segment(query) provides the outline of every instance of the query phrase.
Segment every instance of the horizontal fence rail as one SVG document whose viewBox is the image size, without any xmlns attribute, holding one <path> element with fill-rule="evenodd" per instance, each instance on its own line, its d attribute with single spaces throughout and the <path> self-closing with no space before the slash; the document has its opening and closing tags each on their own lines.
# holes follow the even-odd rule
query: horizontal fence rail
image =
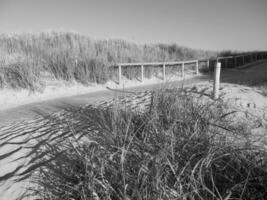
<svg viewBox="0 0 267 200">
<path fill-rule="evenodd" d="M 181 73 L 183 78 L 185 75 L 185 65 L 188 64 L 195 64 L 194 71 L 195 75 L 199 74 L 199 63 L 202 62 L 206 62 L 206 66 L 208 70 L 213 70 L 217 64 L 217 63 L 222 62 L 224 68 L 226 68 L 230 67 L 229 63 L 229 61 L 232 61 L 232 65 L 231 67 L 235 67 L 243 65 L 257 61 L 263 59 L 267 59 L 267 51 L 263 51 L 265 52 L 256 52 L 241 54 L 234 55 L 222 57 L 222 56 L 216 58 L 202 59 L 197 60 L 181 61 L 159 62 L 147 62 L 125 63 L 119 63 L 113 66 L 114 67 L 118 67 L 118 83 L 121 84 L 122 80 L 122 68 L 125 67 L 132 67 L 130 66 L 140 67 L 141 75 L 141 82 L 143 82 L 144 78 L 144 68 L 147 66 L 161 66 L 162 68 L 162 76 L 164 81 L 166 81 L 166 66 L 182 65 L 181 66 L 182 68 Z M 241 60 L 241 65 L 240 63 Z M 210 64 L 213 63 L 212 65 Z"/>
<path fill-rule="evenodd" d="M 267 59 L 267 52 L 265 51 L 263 52 L 256 52 L 237 55 L 222 57 L 217 57 L 216 59 L 216 63 L 223 61 L 224 63 L 224 67 L 226 68 L 230 67 L 228 65 L 228 61 L 232 59 L 234 64 L 233 68 L 234 67 L 239 66 L 238 63 L 238 59 L 241 59 L 241 65 L 246 65 L 244 64 L 250 63 L 263 59 Z"/>
<path fill-rule="evenodd" d="M 122 67 L 137 66 L 139 66 L 141 69 L 141 80 L 143 83 L 144 77 L 144 67 L 147 66 L 162 66 L 162 68 L 163 80 L 166 81 L 166 66 L 179 65 L 183 66 L 182 67 L 182 77 L 184 77 L 184 72 L 185 68 L 184 65 L 187 64 L 195 64 L 195 74 L 199 74 L 198 65 L 199 60 L 190 60 L 188 61 L 181 61 L 163 62 L 155 62 L 131 63 L 120 63 L 115 66 L 116 67 L 118 67 L 118 82 L 120 85 L 122 78 Z"/>
<path fill-rule="evenodd" d="M 198 62 L 198 60 L 192 60 L 188 61 L 179 61 L 163 62 L 147 62 L 141 63 L 143 62 L 137 63 L 119 63 L 116 65 L 121 66 L 142 66 L 140 65 L 148 66 L 146 65 L 152 66 L 165 65 L 163 64 L 168 65 L 176 65 L 184 63 L 185 64 L 189 64 Z"/>
</svg>

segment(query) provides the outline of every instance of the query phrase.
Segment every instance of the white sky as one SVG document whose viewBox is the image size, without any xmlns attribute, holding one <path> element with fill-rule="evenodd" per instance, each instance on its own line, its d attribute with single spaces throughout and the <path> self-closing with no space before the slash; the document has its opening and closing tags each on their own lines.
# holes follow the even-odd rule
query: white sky
<svg viewBox="0 0 267 200">
<path fill-rule="evenodd" d="M 0 33 L 21 32 L 39 32 L 49 30 L 57 30 L 73 31 L 96 38 L 120 38 L 125 39 L 139 43 L 155 43 L 162 42 L 173 43 L 194 48 L 199 48 L 209 50 L 267 50 L 267 0 L 0 0 Z"/>
</svg>

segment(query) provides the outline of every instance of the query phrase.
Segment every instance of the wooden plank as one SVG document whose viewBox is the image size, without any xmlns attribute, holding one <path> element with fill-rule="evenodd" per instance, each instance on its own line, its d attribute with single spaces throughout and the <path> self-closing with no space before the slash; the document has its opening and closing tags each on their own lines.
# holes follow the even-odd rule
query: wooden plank
<svg viewBox="0 0 267 200">
<path fill-rule="evenodd" d="M 217 57 L 217 59 L 218 61 L 224 59 L 228 59 L 226 58 L 230 59 L 228 58 L 234 58 L 234 56 L 228 56 L 226 57 Z"/>
<path fill-rule="evenodd" d="M 184 79 L 185 75 L 184 63 L 182 63 L 182 76 Z"/>
<path fill-rule="evenodd" d="M 166 81 L 166 66 L 164 62 L 163 67 L 163 81 Z"/>
<path fill-rule="evenodd" d="M 145 66 L 141 65 L 141 82 L 145 81 L 144 80 L 144 67 Z"/>
<path fill-rule="evenodd" d="M 198 59 L 196 62 L 196 75 L 200 74 L 199 73 L 199 65 L 198 67 L 199 63 L 198 65 Z"/>
<path fill-rule="evenodd" d="M 219 94 L 220 80 L 220 78 L 221 64 L 222 63 L 218 62 L 217 61 L 214 73 L 214 78 L 213 93 L 213 97 L 215 100 L 219 98 Z"/>
<path fill-rule="evenodd" d="M 182 63 L 189 64 L 198 62 L 198 60 L 193 60 L 189 61 L 185 61 L 178 63 L 181 64 Z"/>
<path fill-rule="evenodd" d="M 234 67 L 237 67 L 237 57 L 234 57 Z"/>
<path fill-rule="evenodd" d="M 198 61 L 196 60 L 191 60 L 189 61 L 182 61 L 166 62 L 154 62 L 148 63 L 150 62 L 138 63 L 119 63 L 115 66 L 119 66 L 120 65 L 121 67 L 126 66 L 139 66 L 141 65 L 148 66 L 146 65 L 151 66 L 157 65 L 159 66 L 164 64 L 167 65 L 178 65 L 184 63 L 188 64 L 192 63 L 196 63 Z"/>
<path fill-rule="evenodd" d="M 122 76 L 121 65 L 119 65 L 118 68 L 118 77 L 119 81 L 118 79 L 119 85 L 121 84 Z"/>
</svg>

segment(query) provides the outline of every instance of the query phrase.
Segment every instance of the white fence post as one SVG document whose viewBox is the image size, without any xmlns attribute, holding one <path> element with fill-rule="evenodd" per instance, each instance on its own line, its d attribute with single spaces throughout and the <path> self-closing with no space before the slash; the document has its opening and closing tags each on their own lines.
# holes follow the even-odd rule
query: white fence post
<svg viewBox="0 0 267 200">
<path fill-rule="evenodd" d="M 118 77 L 119 81 L 118 79 L 119 83 L 120 86 L 121 83 L 121 79 L 122 79 L 121 75 L 122 77 L 121 65 L 118 65 Z"/>
<path fill-rule="evenodd" d="M 198 60 L 196 62 L 196 73 L 198 76 L 199 73 Z"/>
<path fill-rule="evenodd" d="M 182 76 L 184 79 L 185 75 L 185 72 L 184 61 L 182 64 Z"/>
<path fill-rule="evenodd" d="M 214 73 L 214 79 L 213 94 L 213 99 L 215 100 L 219 98 L 219 94 L 220 80 L 220 78 L 221 64 L 222 63 L 218 62 L 217 61 Z"/>
<path fill-rule="evenodd" d="M 144 78 L 144 65 L 141 65 L 141 82 L 143 82 Z"/>
<path fill-rule="evenodd" d="M 166 81 L 166 67 L 164 62 L 163 67 L 163 81 Z"/>
</svg>

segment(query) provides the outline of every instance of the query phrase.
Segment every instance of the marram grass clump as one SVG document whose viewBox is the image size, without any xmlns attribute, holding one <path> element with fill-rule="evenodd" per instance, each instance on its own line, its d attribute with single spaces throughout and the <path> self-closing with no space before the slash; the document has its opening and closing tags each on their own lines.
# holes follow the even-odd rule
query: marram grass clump
<svg viewBox="0 0 267 200">
<path fill-rule="evenodd" d="M 39 199 L 48 200 L 96 200 L 100 199 L 107 200 L 197 200 L 263 199 L 267 198 L 267 179 L 266 154 L 246 144 L 246 146 L 229 144 L 224 137 L 232 131 L 236 133 L 235 127 L 229 126 L 221 105 L 216 103 L 208 103 L 204 105 L 195 101 L 190 96 L 175 92 L 163 91 L 153 95 L 153 100 L 147 111 L 138 114 L 126 109 L 85 109 L 76 114 L 88 129 L 85 135 L 79 140 L 65 140 L 62 144 L 48 145 L 46 151 L 50 152 L 46 155 L 54 159 L 41 167 L 32 177 L 32 181 L 37 185 L 28 190 Z M 73 129 L 73 135 L 78 134 L 79 130 Z"/>
</svg>

